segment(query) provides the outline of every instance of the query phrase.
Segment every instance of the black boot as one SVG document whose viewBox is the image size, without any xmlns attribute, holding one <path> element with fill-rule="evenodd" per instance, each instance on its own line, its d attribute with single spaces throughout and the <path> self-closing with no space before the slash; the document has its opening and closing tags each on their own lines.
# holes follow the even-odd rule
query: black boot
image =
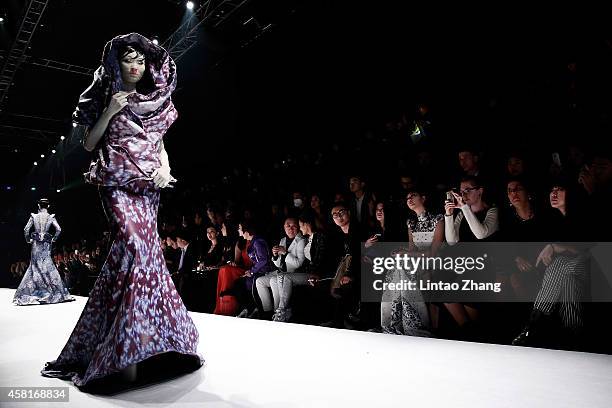
<svg viewBox="0 0 612 408">
<path fill-rule="evenodd" d="M 544 341 L 544 337 L 546 334 L 546 321 L 549 317 L 539 310 L 534 309 L 531 313 L 529 321 L 520 334 L 512 341 L 512 345 L 519 346 L 536 346 L 541 345 Z"/>
</svg>

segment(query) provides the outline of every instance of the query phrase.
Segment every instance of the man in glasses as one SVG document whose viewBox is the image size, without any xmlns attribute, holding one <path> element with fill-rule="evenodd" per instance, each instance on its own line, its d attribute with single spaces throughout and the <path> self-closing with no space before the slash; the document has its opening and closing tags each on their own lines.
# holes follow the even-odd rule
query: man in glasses
<svg viewBox="0 0 612 408">
<path fill-rule="evenodd" d="M 341 328 L 356 328 L 360 322 L 360 273 L 361 243 L 364 237 L 359 224 L 351 220 L 351 213 L 348 207 L 343 203 L 336 203 L 330 212 L 334 222 L 339 229 L 339 242 L 337 254 L 340 261 L 338 265 L 337 278 L 334 282 L 333 296 L 335 300 L 332 320 L 322 324 L 323 326 Z"/>
</svg>

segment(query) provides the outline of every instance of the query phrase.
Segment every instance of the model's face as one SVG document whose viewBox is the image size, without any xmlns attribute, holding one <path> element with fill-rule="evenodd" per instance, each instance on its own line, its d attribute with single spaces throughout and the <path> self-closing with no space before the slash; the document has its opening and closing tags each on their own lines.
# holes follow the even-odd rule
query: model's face
<svg viewBox="0 0 612 408">
<path fill-rule="evenodd" d="M 527 192 L 524 187 L 520 182 L 513 181 L 513 182 L 508 183 L 507 188 L 507 195 L 511 205 L 516 207 L 523 205 L 528 202 L 528 196 Z"/>
<path fill-rule="evenodd" d="M 243 228 L 242 230 L 242 226 L 240 223 L 238 226 L 238 234 L 240 237 L 244 237 Z"/>
<path fill-rule="evenodd" d="M 293 219 L 289 219 L 285 221 L 284 225 L 284 229 L 286 234 L 288 238 L 293 239 L 297 235 L 299 227 L 298 228 L 298 223 Z"/>
<path fill-rule="evenodd" d="M 124 83 L 134 84 L 138 83 L 144 74 L 146 68 L 144 55 L 135 51 L 128 52 L 120 58 L 120 62 L 121 72 L 122 78 Z"/>
<path fill-rule="evenodd" d="M 211 241 L 212 241 L 217 238 L 217 232 L 215 228 L 209 227 L 207 230 L 207 238 Z"/>
</svg>

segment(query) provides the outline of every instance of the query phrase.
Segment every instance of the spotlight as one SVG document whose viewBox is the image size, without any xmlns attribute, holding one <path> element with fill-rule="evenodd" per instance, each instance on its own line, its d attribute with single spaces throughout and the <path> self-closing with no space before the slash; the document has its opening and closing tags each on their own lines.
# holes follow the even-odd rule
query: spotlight
<svg viewBox="0 0 612 408">
<path fill-rule="evenodd" d="M 51 152 L 53 154 L 57 153 L 55 152 L 57 151 L 53 149 Z"/>
<path fill-rule="evenodd" d="M 36 161 L 33 163 L 35 167 L 36 165 L 37 167 L 38 163 Z"/>
<path fill-rule="evenodd" d="M 186 6 L 186 7 L 188 10 L 192 10 L 194 7 L 194 2 L 190 1 L 187 1 Z"/>
<path fill-rule="evenodd" d="M 77 125 L 74 121 L 72 124 L 73 128 L 76 128 L 77 126 Z"/>
<path fill-rule="evenodd" d="M 4 18 L 2 17 L 0 17 L 0 23 L 4 21 Z"/>
<path fill-rule="evenodd" d="M 43 158 L 46 156 L 43 154 L 41 154 L 40 157 Z"/>
<path fill-rule="evenodd" d="M 31 187 L 31 191 L 35 191 L 36 189 L 36 187 Z"/>
<path fill-rule="evenodd" d="M 14 149 L 14 153 L 18 153 L 20 151 L 18 149 Z"/>
<path fill-rule="evenodd" d="M 61 136 L 60 139 L 61 141 L 65 140 L 65 136 Z"/>
<path fill-rule="evenodd" d="M 6 186 L 6 190 L 9 191 L 13 190 L 12 189 L 12 186 Z"/>
<path fill-rule="evenodd" d="M 159 41 L 157 37 L 155 36 L 153 36 L 152 41 L 153 44 L 158 45 L 159 45 Z"/>
<path fill-rule="evenodd" d="M 56 191 L 57 193 L 61 193 L 59 192 L 62 190 L 58 189 Z"/>
</svg>

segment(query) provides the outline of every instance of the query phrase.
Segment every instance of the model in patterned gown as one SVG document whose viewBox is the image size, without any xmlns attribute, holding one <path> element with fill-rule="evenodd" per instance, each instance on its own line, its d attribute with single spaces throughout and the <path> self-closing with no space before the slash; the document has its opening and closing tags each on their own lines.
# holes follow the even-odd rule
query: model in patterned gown
<svg viewBox="0 0 612 408">
<path fill-rule="evenodd" d="M 30 264 L 14 296 L 13 303 L 17 305 L 28 305 L 57 303 L 74 300 L 64 285 L 62 279 L 51 258 L 51 246 L 59 237 L 61 229 L 54 215 L 48 213 L 49 202 L 46 198 L 38 201 L 38 214 L 31 214 L 28 222 L 24 229 L 26 241 L 32 244 Z M 54 229 L 54 234 L 50 235 L 52 225 Z"/>
<path fill-rule="evenodd" d="M 112 246 L 78 322 L 57 360 L 47 363 L 42 375 L 70 379 L 79 387 L 113 373 L 131 371 L 138 363 L 163 353 L 177 354 L 175 363 L 199 369 L 204 361 L 197 352 L 199 334 L 176 289 L 164 260 L 157 228 L 157 218 L 160 190 L 173 181 L 167 154 L 161 137 L 178 116 L 170 97 L 176 85 L 176 67 L 166 51 L 141 35 L 132 33 L 114 38 L 104 48 L 102 65 L 94 74 L 94 82 L 81 96 L 72 120 L 87 129 L 84 139 L 84 148 L 94 151 L 94 160 L 85 176 L 87 182 L 98 186 L 104 209 L 111 226 Z"/>
</svg>

